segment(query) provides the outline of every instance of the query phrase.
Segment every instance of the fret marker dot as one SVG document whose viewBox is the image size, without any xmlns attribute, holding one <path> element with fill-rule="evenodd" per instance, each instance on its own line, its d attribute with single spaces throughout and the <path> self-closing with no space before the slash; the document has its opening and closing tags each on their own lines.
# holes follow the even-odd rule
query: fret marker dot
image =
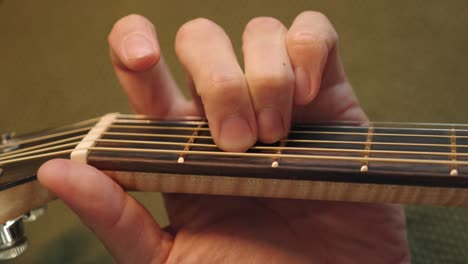
<svg viewBox="0 0 468 264">
<path fill-rule="evenodd" d="M 450 176 L 458 176 L 458 170 L 456 169 L 452 169 L 450 172 Z"/>
<path fill-rule="evenodd" d="M 360 171 L 363 172 L 368 172 L 368 166 L 366 165 L 362 165 Z"/>
<path fill-rule="evenodd" d="M 184 161 L 185 161 L 183 157 L 179 157 L 177 161 L 179 163 L 184 163 Z"/>
<path fill-rule="evenodd" d="M 280 164 L 276 161 L 272 162 L 272 165 L 270 165 L 274 168 L 277 168 L 279 165 Z"/>
</svg>

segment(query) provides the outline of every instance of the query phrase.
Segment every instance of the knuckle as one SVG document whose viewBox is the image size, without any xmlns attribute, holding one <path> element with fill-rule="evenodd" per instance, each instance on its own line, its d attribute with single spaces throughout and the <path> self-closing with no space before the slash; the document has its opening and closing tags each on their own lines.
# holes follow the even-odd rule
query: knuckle
<svg viewBox="0 0 468 264">
<path fill-rule="evenodd" d="M 284 26 L 280 21 L 275 18 L 271 17 L 257 17 L 255 18 L 254 18 L 248 22 L 245 28 L 244 34 L 254 33 L 260 31 L 265 31 L 270 32 L 280 30 L 284 28 Z"/>
<path fill-rule="evenodd" d="M 215 72 L 210 75 L 210 77 L 206 86 L 198 91 L 199 95 L 204 99 L 209 98 L 215 98 L 219 97 L 228 98 L 232 100 L 238 100 L 240 95 L 241 88 L 243 87 L 245 82 L 243 76 L 233 73 L 223 73 Z"/>
<path fill-rule="evenodd" d="M 256 92 L 265 92 L 279 94 L 289 91 L 291 87 L 294 83 L 294 76 L 292 72 L 282 71 L 275 72 L 271 72 L 258 74 L 248 77 L 249 86 Z"/>
<path fill-rule="evenodd" d="M 305 48 L 315 50 L 319 52 L 327 52 L 333 48 L 336 44 L 338 40 L 337 34 L 332 32 L 322 33 L 313 32 L 308 30 L 302 30 L 288 35 L 287 40 L 288 44 L 293 47 L 300 48 Z"/>
<path fill-rule="evenodd" d="M 315 30 L 310 27 L 304 27 L 298 30 L 293 30 L 288 33 L 287 37 L 287 41 L 288 45 L 298 47 L 309 47 L 313 49 L 317 49 L 322 50 L 322 49 L 329 50 L 333 48 L 338 41 L 338 35 L 335 29 L 328 18 L 323 13 L 315 11 L 304 11 L 297 17 L 309 21 L 313 21 L 313 24 L 317 25 L 317 29 Z"/>
</svg>

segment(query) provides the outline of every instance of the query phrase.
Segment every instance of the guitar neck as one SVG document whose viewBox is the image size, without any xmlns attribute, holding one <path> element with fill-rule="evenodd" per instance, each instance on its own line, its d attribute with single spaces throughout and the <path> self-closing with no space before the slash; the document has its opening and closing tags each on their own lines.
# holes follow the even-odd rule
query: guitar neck
<svg viewBox="0 0 468 264">
<path fill-rule="evenodd" d="M 106 171 L 123 185 L 132 190 L 198 193 L 316 199 L 381 202 L 447 204 L 463 204 L 467 200 L 445 194 L 458 190 L 463 194 L 468 186 L 467 170 L 468 160 L 468 132 L 463 125 L 421 124 L 397 124 L 377 123 L 361 126 L 351 123 L 311 125 L 295 125 L 287 137 L 272 145 L 258 144 L 244 153 L 234 153 L 224 152 L 216 148 L 205 121 L 151 121 L 130 117 L 117 119 L 100 137 L 86 159 L 89 164 Z"/>
<path fill-rule="evenodd" d="M 212 139 L 207 122 L 199 118 L 172 120 L 157 120 L 144 116 L 110 114 L 101 118 L 90 120 L 66 127 L 18 138 L 0 145 L 0 166 L 3 170 L 0 180 L 0 201 L 9 192 L 35 180 L 35 171 L 45 160 L 72 155 L 71 159 L 89 164 L 105 172 L 128 190 L 251 196 L 376 202 L 468 205 L 468 126 L 447 124 L 377 123 L 369 123 L 364 126 L 354 123 L 326 123 L 311 125 L 295 124 L 287 137 L 274 144 L 257 144 L 244 153 L 224 152 L 218 149 Z"/>
</svg>

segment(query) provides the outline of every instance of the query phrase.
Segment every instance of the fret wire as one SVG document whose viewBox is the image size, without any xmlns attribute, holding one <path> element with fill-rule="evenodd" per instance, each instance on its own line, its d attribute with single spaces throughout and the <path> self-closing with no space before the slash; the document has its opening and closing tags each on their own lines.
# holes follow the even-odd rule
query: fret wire
<svg viewBox="0 0 468 264">
<path fill-rule="evenodd" d="M 203 125 L 201 124 L 197 126 L 197 127 L 194 131 L 192 135 L 189 139 L 187 143 L 185 144 L 184 151 L 189 151 L 191 146 L 190 144 L 194 143 L 195 139 L 195 138 L 193 137 L 198 136 L 199 132 L 202 128 Z M 178 159 L 177 162 L 180 163 L 184 163 L 186 155 L 188 154 L 184 153 L 181 153 L 183 154 L 180 154 Z"/>
<path fill-rule="evenodd" d="M 65 143 L 65 142 L 77 140 L 85 138 L 84 137 L 84 135 L 80 135 L 82 136 L 77 136 L 60 140 L 50 142 L 42 144 L 36 145 L 30 147 L 24 148 L 22 148 L 4 153 L 0 154 L 0 158 L 7 156 L 13 155 L 19 153 L 41 148 L 59 144 L 61 143 Z"/>
<path fill-rule="evenodd" d="M 61 148 L 73 146 L 73 147 L 77 146 L 80 141 L 75 141 L 77 142 L 73 142 L 65 144 L 38 149 L 30 151 L 20 153 L 5 157 L 1 158 L 0 157 L 0 162 L 6 160 L 10 160 L 10 159 L 19 157 L 32 154 L 39 153 L 51 150 L 59 149 Z"/>
<path fill-rule="evenodd" d="M 458 176 L 458 171 L 456 162 L 457 160 L 456 143 L 456 139 L 455 130 L 453 129 L 452 128 L 450 141 L 451 143 L 451 148 L 450 146 L 451 152 L 451 160 L 452 162 L 451 167 L 450 176 Z"/>
<path fill-rule="evenodd" d="M 282 143 L 280 141 L 280 146 L 253 146 L 248 150 L 283 150 L 308 151 L 341 152 L 361 153 L 365 153 L 367 151 L 363 149 L 352 149 L 330 148 L 321 148 L 299 147 L 292 147 L 288 146 L 282 147 Z M 133 140 L 102 139 L 99 139 L 95 142 L 112 143 L 144 144 L 161 145 L 165 145 L 184 146 L 188 144 L 184 142 L 175 142 L 155 141 Z M 371 155 L 372 153 L 380 154 L 396 154 L 403 155 L 401 154 L 416 155 L 425 155 L 446 156 L 450 156 L 452 153 L 444 152 L 415 151 L 404 151 L 382 150 L 370 150 Z M 190 146 L 201 147 L 209 147 L 218 149 L 217 145 L 211 144 L 191 143 Z M 456 155 L 463 156 L 468 156 L 468 153 L 459 153 Z"/>
<path fill-rule="evenodd" d="M 282 155 L 282 150 L 285 149 L 286 142 L 280 140 L 279 147 L 275 148 L 277 149 L 276 153 L 278 156 L 275 157 L 272 162 L 271 167 L 276 168 L 279 166 L 279 162 L 280 158 L 279 156 L 281 153 Z"/>
<path fill-rule="evenodd" d="M 362 162 L 360 170 L 362 172 L 368 172 L 368 167 L 369 163 L 368 158 L 369 158 L 371 149 L 373 132 L 373 127 L 371 126 L 369 126 L 367 136 L 367 138 L 364 151 L 365 151 L 364 154 L 365 161 Z"/>
<path fill-rule="evenodd" d="M 148 153 L 171 154 L 177 154 L 184 153 L 194 155 L 221 156 L 246 157 L 260 157 L 273 158 L 277 154 L 255 153 L 225 152 L 199 151 L 190 150 L 190 151 L 171 150 L 161 149 L 152 149 L 130 148 L 99 147 L 98 147 L 90 147 L 83 150 L 102 151 L 115 151 L 139 153 Z M 370 162 L 378 162 L 401 163 L 429 164 L 438 165 L 451 165 L 453 161 L 447 160 L 412 159 L 370 157 L 366 159 Z M 330 160 L 353 161 L 361 162 L 365 160 L 363 157 L 348 157 L 338 156 L 316 155 L 288 154 L 279 154 L 278 156 L 281 158 L 308 159 L 317 160 Z M 456 165 L 468 165 L 468 161 L 456 161 Z"/>
<path fill-rule="evenodd" d="M 294 129 L 289 132 L 295 134 L 306 134 L 329 135 L 343 135 L 364 136 L 368 136 L 367 132 L 354 132 L 332 131 L 317 131 L 295 130 Z M 185 131 L 189 130 L 190 131 L 194 129 L 193 127 L 166 126 L 145 126 L 117 125 L 113 125 L 109 128 L 120 128 L 143 129 L 148 129 L 171 130 L 176 130 Z M 376 136 L 384 136 L 407 137 L 414 137 L 435 138 L 449 138 L 452 136 L 448 135 L 422 134 L 393 133 L 376 133 L 372 133 Z M 468 136 L 454 136 L 460 138 L 468 138 Z M 202 128 L 201 130 L 205 131 L 209 131 L 209 128 Z M 360 128 L 365 128 L 364 126 Z"/>
</svg>

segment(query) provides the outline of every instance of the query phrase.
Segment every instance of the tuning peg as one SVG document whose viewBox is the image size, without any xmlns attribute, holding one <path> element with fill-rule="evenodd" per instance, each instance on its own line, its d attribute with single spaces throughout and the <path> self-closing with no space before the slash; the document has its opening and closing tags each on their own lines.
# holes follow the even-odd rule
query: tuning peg
<svg viewBox="0 0 468 264">
<path fill-rule="evenodd" d="M 6 223 L 0 225 L 0 260 L 6 260 L 15 258 L 25 252 L 28 247 L 28 242 L 27 238 L 24 233 L 24 226 L 23 222 L 31 222 L 37 220 L 37 218 L 44 214 L 46 206 L 38 208 L 32 210 L 26 214 L 6 222 Z"/>
<path fill-rule="evenodd" d="M 0 153 L 4 153 L 17 149 L 19 146 L 15 144 L 13 139 L 16 133 L 14 132 L 7 132 L 0 135 Z"/>
<path fill-rule="evenodd" d="M 28 247 L 28 242 L 26 236 L 24 235 L 23 216 L 22 216 L 15 219 L 8 221 L 0 226 L 0 260 L 6 260 L 15 258 L 22 254 Z"/>
</svg>

